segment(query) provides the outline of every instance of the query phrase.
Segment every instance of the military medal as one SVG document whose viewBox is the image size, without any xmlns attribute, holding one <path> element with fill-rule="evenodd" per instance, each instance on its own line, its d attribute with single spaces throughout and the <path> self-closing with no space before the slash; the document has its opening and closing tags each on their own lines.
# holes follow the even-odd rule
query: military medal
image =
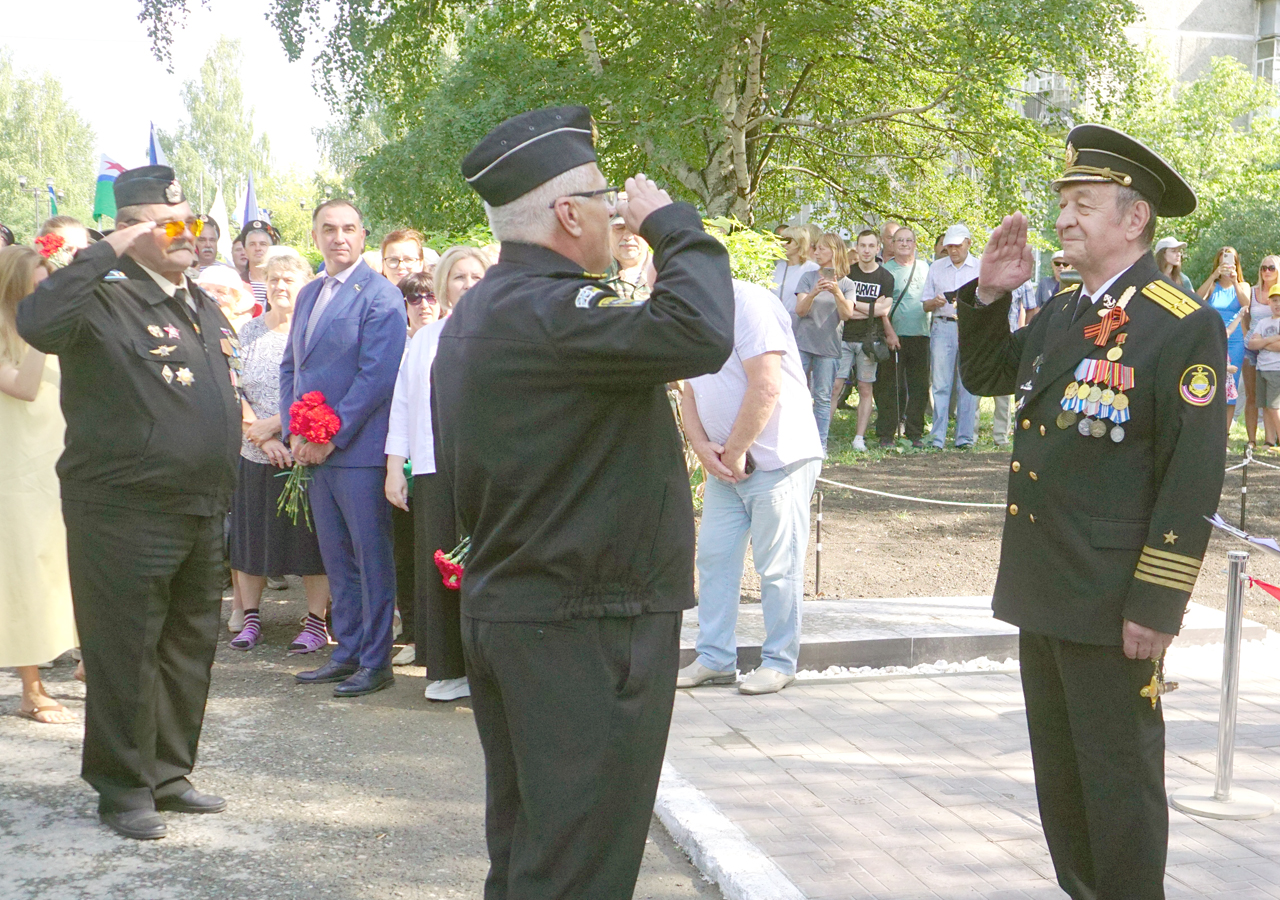
<svg viewBox="0 0 1280 900">
<path fill-rule="evenodd" d="M 1100 392 L 1100 402 L 1105 406 L 1110 406 L 1113 404 L 1116 394 L 1110 387 Z"/>
<path fill-rule="evenodd" d="M 1076 415 L 1073 411 L 1064 410 L 1058 414 L 1056 421 L 1057 427 L 1064 430 L 1072 426 L 1076 421 Z"/>
<path fill-rule="evenodd" d="M 1093 384 L 1090 388 L 1087 398 L 1088 402 L 1093 403 L 1099 402 L 1103 394 L 1103 390 L 1099 384 Z"/>
<path fill-rule="evenodd" d="M 167 364 L 162 367 L 161 374 L 167 384 L 173 381 L 174 373 Z"/>
<path fill-rule="evenodd" d="M 184 367 L 177 369 L 176 377 L 179 383 L 185 386 L 190 386 L 194 381 L 194 377 L 189 368 Z"/>
<path fill-rule="evenodd" d="M 1123 350 L 1119 345 L 1109 348 L 1106 354 L 1106 358 L 1110 361 L 1117 361 L 1123 356 Z"/>
<path fill-rule="evenodd" d="M 177 327 L 170 324 L 164 327 L 164 333 L 171 339 L 176 340 L 180 340 L 180 333 Z"/>
<path fill-rule="evenodd" d="M 149 351 L 152 355 L 156 355 L 162 357 L 168 357 L 177 348 L 172 345 L 161 345 Z"/>
<path fill-rule="evenodd" d="M 158 338 L 162 337 L 164 333 L 160 327 L 156 325 L 149 325 L 147 328 L 149 334 L 153 337 Z"/>
<path fill-rule="evenodd" d="M 1086 416 L 1079 421 L 1077 429 L 1082 436 L 1090 437 L 1091 430 L 1092 419 Z"/>
<path fill-rule="evenodd" d="M 1106 423 L 1100 419 L 1093 419 L 1090 423 L 1090 435 L 1095 438 L 1100 438 L 1106 435 L 1107 431 Z"/>
<path fill-rule="evenodd" d="M 1125 429 L 1120 425 L 1114 425 L 1110 431 L 1110 437 L 1113 442 L 1120 443 L 1125 438 Z"/>
</svg>

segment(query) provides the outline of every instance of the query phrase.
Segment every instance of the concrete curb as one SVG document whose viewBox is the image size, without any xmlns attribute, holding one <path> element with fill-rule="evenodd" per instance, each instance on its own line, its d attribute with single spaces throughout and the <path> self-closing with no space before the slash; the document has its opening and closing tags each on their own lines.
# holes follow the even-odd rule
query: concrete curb
<svg viewBox="0 0 1280 900">
<path fill-rule="evenodd" d="M 664 762 L 654 811 L 672 837 L 704 875 L 718 884 L 725 900 L 806 900 L 805 896 L 771 859 L 753 844 L 739 827 L 732 823 L 704 794 L 685 779 L 669 764 Z"/>
</svg>

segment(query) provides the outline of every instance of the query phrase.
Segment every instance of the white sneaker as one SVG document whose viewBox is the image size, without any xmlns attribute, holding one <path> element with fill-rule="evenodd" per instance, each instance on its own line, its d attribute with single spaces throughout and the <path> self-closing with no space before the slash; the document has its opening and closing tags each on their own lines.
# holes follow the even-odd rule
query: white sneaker
<svg viewBox="0 0 1280 900">
<path fill-rule="evenodd" d="M 738 689 L 741 694 L 756 695 L 774 693 L 782 690 L 795 681 L 795 675 L 785 675 L 771 668 L 759 667 L 739 683 Z"/>
<path fill-rule="evenodd" d="M 408 666 L 414 664 L 416 657 L 416 646 L 413 644 L 408 644 L 392 659 L 392 666 Z"/>
<path fill-rule="evenodd" d="M 426 699 L 436 701 L 450 701 L 471 696 L 468 678 L 464 676 L 459 678 L 434 681 L 427 685 L 425 692 Z"/>
<path fill-rule="evenodd" d="M 852 443 L 852 450 L 859 452 L 865 452 L 867 449 L 864 436 L 855 436 Z"/>
<path fill-rule="evenodd" d="M 403 632 L 401 617 L 398 609 L 393 612 L 393 640 L 400 637 Z"/>
<path fill-rule="evenodd" d="M 232 611 L 227 626 L 229 631 L 233 633 L 238 633 L 244 628 L 244 615 L 243 610 L 236 609 Z"/>
<path fill-rule="evenodd" d="M 678 689 L 695 687 L 705 684 L 733 684 L 737 679 L 736 670 L 717 671 L 704 666 L 696 660 L 692 663 L 678 671 L 676 685 Z"/>
</svg>

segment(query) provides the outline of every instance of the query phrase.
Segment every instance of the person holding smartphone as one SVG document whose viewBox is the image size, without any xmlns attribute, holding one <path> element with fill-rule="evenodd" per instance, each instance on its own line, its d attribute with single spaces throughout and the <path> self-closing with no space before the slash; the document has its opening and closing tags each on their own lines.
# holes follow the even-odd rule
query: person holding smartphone
<svg viewBox="0 0 1280 900">
<path fill-rule="evenodd" d="M 1228 335 L 1228 361 L 1234 373 L 1238 373 L 1243 362 L 1245 351 L 1245 337 L 1250 325 L 1247 315 L 1251 300 L 1249 284 L 1241 277 L 1242 267 L 1237 249 L 1224 245 L 1215 256 L 1213 273 L 1199 288 L 1198 295 L 1221 316 L 1225 327 L 1231 325 L 1233 321 L 1242 311 L 1246 312 L 1242 328 L 1233 329 Z M 1235 405 L 1227 405 L 1228 423 L 1234 418 Z"/>
<path fill-rule="evenodd" d="M 797 286 L 794 332 L 801 362 L 811 390 L 814 417 L 825 454 L 831 416 L 832 392 L 842 354 L 841 324 L 852 315 L 856 285 L 847 277 L 850 267 L 843 239 L 838 234 L 828 233 L 820 237 L 815 248 L 816 261 L 822 268 L 803 274 Z"/>
</svg>

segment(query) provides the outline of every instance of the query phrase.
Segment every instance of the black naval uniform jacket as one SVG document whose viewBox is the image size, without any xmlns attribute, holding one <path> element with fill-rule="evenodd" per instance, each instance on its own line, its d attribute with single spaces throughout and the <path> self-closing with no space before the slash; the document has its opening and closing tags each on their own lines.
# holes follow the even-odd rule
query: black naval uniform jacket
<svg viewBox="0 0 1280 900">
<path fill-rule="evenodd" d="M 1120 645 L 1124 619 L 1170 634 L 1178 633 L 1212 530 L 1204 518 L 1216 512 L 1224 477 L 1226 430 L 1224 383 L 1227 349 L 1223 323 L 1217 312 L 1163 278 L 1149 252 L 1112 284 L 1107 294 L 1118 301 L 1128 293 L 1127 322 L 1100 347 L 1083 331 L 1100 320 L 1104 297 L 1072 322 L 1081 287 L 1059 292 L 1030 325 L 1011 334 L 1007 323 L 1008 295 L 984 307 L 975 304 L 976 279 L 959 290 L 960 369 L 965 388 L 982 396 L 1016 395 L 1017 410 L 1000 564 L 992 603 L 996 617 L 1034 633 L 1087 644 Z M 1066 414 L 1061 403 L 1083 359 L 1103 359 L 1119 345 L 1121 363 L 1132 368 L 1133 387 L 1128 391 L 1130 417 L 1118 442 L 1112 439 L 1114 424 L 1108 420 L 1103 437 L 1086 436 L 1079 431 L 1079 415 Z"/>
<path fill-rule="evenodd" d="M 64 499 L 149 511 L 204 516 L 221 515 L 229 506 L 241 441 L 241 408 L 230 369 L 238 350 L 237 337 L 215 301 L 189 282 L 184 285 L 199 303 L 198 328 L 187 305 L 170 297 L 130 257 L 118 257 L 107 242 L 101 241 L 81 251 L 70 264 L 49 276 L 17 308 L 19 334 L 36 349 L 59 356 L 61 369 L 61 404 L 67 426 L 65 449 L 56 466 Z"/>
<path fill-rule="evenodd" d="M 499 261 L 459 304 L 443 329 L 432 371 L 432 408 L 438 472 L 450 479 L 461 528 L 473 538 L 461 588 L 461 610 L 468 618 L 491 621 L 545 621 L 679 611 L 694 606 L 693 575 L 694 525 L 689 480 L 666 383 L 718 370 L 731 353 L 734 311 L 728 254 L 705 230 L 694 207 L 679 202 L 655 211 L 644 221 L 641 232 L 652 248 L 658 277 L 649 299 L 623 296 L 558 253 L 537 245 L 504 241 Z"/>
</svg>

